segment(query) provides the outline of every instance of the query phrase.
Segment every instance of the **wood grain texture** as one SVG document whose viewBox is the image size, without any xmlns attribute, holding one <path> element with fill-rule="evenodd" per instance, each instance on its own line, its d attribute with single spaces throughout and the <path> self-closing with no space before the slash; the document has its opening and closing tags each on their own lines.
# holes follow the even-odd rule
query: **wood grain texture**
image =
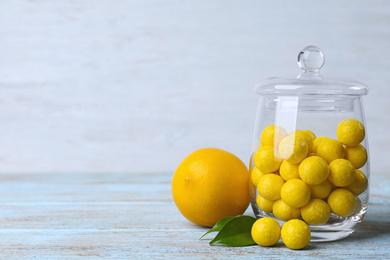
<svg viewBox="0 0 390 260">
<path fill-rule="evenodd" d="M 191 258 L 202 259 L 206 258 L 221 259 L 257 259 L 261 257 L 269 259 L 278 259 L 285 257 L 292 259 L 334 258 L 341 259 L 386 259 L 390 253 L 390 212 L 389 181 L 376 178 L 372 182 L 371 202 L 364 220 L 353 234 L 347 238 L 336 242 L 312 243 L 304 250 L 294 251 L 285 247 L 281 241 L 274 247 L 268 248 L 253 246 L 240 248 L 224 247 L 212 247 L 207 244 L 214 235 L 208 235 L 205 240 L 199 240 L 200 236 L 209 229 L 192 224 L 179 213 L 172 200 L 170 188 L 171 174 L 161 173 L 154 174 L 38 174 L 0 175 L 0 240 L 0 257 L 9 258 L 36 258 L 40 259 L 89 257 L 94 258 L 100 257 L 118 259 L 176 259 Z M 253 215 L 249 207 L 246 214 Z M 378 186 L 377 179 L 381 182 Z"/>
</svg>

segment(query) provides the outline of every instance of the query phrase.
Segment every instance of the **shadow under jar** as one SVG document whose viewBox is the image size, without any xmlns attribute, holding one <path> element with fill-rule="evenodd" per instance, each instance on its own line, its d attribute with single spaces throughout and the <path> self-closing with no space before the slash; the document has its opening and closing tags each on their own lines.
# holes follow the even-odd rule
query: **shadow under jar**
<svg viewBox="0 0 390 260">
<path fill-rule="evenodd" d="M 256 217 L 273 217 L 281 224 L 293 218 L 303 219 L 309 226 L 312 233 L 311 241 L 331 241 L 345 238 L 353 232 L 357 223 L 361 222 L 366 212 L 369 198 L 369 182 L 370 176 L 368 144 L 362 97 L 368 93 L 368 87 L 357 82 L 328 79 L 320 75 L 319 71 L 325 60 L 322 51 L 317 46 L 307 46 L 298 54 L 298 64 L 304 71 L 295 79 L 271 78 L 259 84 L 256 88 L 259 98 L 254 131 L 250 164 L 250 193 L 251 205 Z"/>
</svg>

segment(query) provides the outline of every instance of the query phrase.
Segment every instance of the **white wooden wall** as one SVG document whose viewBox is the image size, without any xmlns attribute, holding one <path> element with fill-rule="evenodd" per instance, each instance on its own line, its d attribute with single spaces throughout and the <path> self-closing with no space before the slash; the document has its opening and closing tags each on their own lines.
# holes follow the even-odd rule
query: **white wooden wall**
<svg viewBox="0 0 390 260">
<path fill-rule="evenodd" d="M 323 74 L 354 79 L 370 86 L 372 92 L 364 99 L 367 118 L 371 155 L 372 172 L 387 171 L 390 167 L 389 153 L 390 139 L 390 101 L 390 1 L 255 1 L 238 1 L 230 0 L 208 1 L 172 0 L 161 1 L 129 0 L 86 0 L 82 1 L 18 0 L 12 1 L 0 0 L 0 172 L 173 172 L 179 162 L 193 150 L 203 147 L 218 147 L 232 152 L 248 164 L 257 99 L 252 87 L 259 81 L 270 76 L 294 76 L 300 72 L 296 64 L 296 55 L 304 46 L 312 44 L 319 45 L 327 56 Z"/>
</svg>

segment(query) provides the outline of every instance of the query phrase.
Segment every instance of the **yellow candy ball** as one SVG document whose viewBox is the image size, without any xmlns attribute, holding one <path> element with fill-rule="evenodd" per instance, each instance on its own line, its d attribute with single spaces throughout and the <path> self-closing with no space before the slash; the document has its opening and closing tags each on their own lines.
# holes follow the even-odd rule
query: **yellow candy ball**
<svg viewBox="0 0 390 260">
<path fill-rule="evenodd" d="M 291 219 L 296 219 L 300 217 L 301 213 L 301 212 L 300 208 L 298 208 L 292 207 L 288 205 L 281 199 L 278 200 L 274 202 L 272 211 L 275 217 L 281 220 L 287 221 Z"/>
<path fill-rule="evenodd" d="M 259 171 L 266 173 L 276 172 L 279 168 L 282 161 L 276 154 L 273 146 L 261 146 L 255 154 L 254 157 L 254 162 Z"/>
<path fill-rule="evenodd" d="M 362 123 L 357 120 L 353 119 L 346 119 L 339 124 L 337 128 L 337 132 L 336 132 L 338 140 L 342 143 L 347 146 L 355 146 L 361 143 L 363 140 L 365 136 L 365 129 Z"/>
<path fill-rule="evenodd" d="M 323 199 L 327 198 L 332 190 L 332 186 L 331 182 L 328 179 L 323 182 L 323 183 L 316 185 L 309 185 L 309 186 L 311 190 L 311 196 L 315 198 L 318 198 Z"/>
<path fill-rule="evenodd" d="M 360 145 L 349 147 L 350 146 L 345 147 L 345 159 L 349 160 L 352 163 L 356 169 L 358 169 L 364 166 L 367 161 L 368 158 L 366 149 L 361 145 L 359 144 Z"/>
<path fill-rule="evenodd" d="M 326 223 L 329 219 L 331 212 L 329 205 L 324 201 L 320 199 L 316 198 L 312 198 L 306 205 L 301 208 L 301 212 L 302 218 L 305 222 L 311 225 L 322 225 Z"/>
<path fill-rule="evenodd" d="M 310 135 L 311 139 L 314 141 L 317 137 L 316 136 L 312 131 L 308 130 L 301 130 L 304 132 Z"/>
<path fill-rule="evenodd" d="M 264 198 L 259 195 L 258 195 L 256 199 L 256 203 L 259 208 L 265 212 L 270 213 L 272 213 L 273 208 L 274 200 L 268 200 Z"/>
<path fill-rule="evenodd" d="M 254 167 L 251 172 L 251 180 L 254 185 L 257 186 L 259 181 L 262 175 L 263 177 L 264 173 L 260 172 L 256 167 Z"/>
<path fill-rule="evenodd" d="M 291 219 L 293 220 L 290 220 L 284 224 L 281 230 L 281 234 L 282 240 L 285 245 L 291 249 L 301 249 L 308 245 L 310 241 L 311 237 L 311 232 L 309 227 L 306 223 L 301 220 L 295 219 Z"/>
<path fill-rule="evenodd" d="M 316 137 L 318 138 L 314 139 L 313 143 L 313 147 L 312 152 L 317 153 L 317 149 L 320 143 L 321 143 L 325 140 L 329 140 L 331 138 L 324 136 L 320 136 L 322 137 Z"/>
<path fill-rule="evenodd" d="M 288 161 L 284 160 L 283 161 L 281 164 L 279 171 L 280 176 L 286 181 L 293 179 L 299 179 L 299 164 L 297 164 L 289 163 Z"/>
<path fill-rule="evenodd" d="M 279 126 L 274 125 L 270 125 L 264 129 L 261 135 L 261 144 L 264 146 L 272 146 L 277 147 L 282 139 L 287 136 L 287 134 L 286 130 Z"/>
<path fill-rule="evenodd" d="M 364 192 L 368 187 L 368 180 L 365 174 L 361 171 L 360 170 L 356 170 L 356 177 L 354 181 L 350 184 L 344 187 L 345 188 L 349 190 L 356 196 L 357 196 Z"/>
<path fill-rule="evenodd" d="M 308 145 L 307 145 L 305 140 L 298 136 L 292 135 L 290 135 L 286 137 L 280 142 L 279 149 L 279 153 L 282 159 L 284 159 L 291 163 L 299 163 L 307 156 L 308 152 Z"/>
<path fill-rule="evenodd" d="M 338 141 L 334 139 L 325 139 L 318 145 L 317 150 L 317 155 L 323 158 L 328 164 L 332 162 L 333 160 L 341 158 L 344 158 L 345 152 L 343 145 Z"/>
<path fill-rule="evenodd" d="M 329 173 L 329 169 L 328 165 L 324 159 L 318 156 L 311 156 L 306 158 L 300 163 L 299 168 L 299 175 L 302 180 L 306 183 L 308 184 L 315 185 L 323 183 L 328 177 Z"/>
<path fill-rule="evenodd" d="M 315 139 L 312 139 L 311 135 L 304 131 L 300 130 L 296 130 L 292 132 L 288 135 L 295 136 L 296 136 L 300 137 L 305 140 L 305 141 L 308 146 L 308 152 L 310 153 L 312 151 L 313 145 L 313 140 Z"/>
<path fill-rule="evenodd" d="M 299 179 L 294 179 L 287 181 L 282 187 L 281 192 L 280 190 L 281 198 L 287 205 L 288 205 L 292 207 L 299 208 L 307 204 L 310 199 L 311 195 L 311 191 L 309 186 L 306 183 Z"/>
<path fill-rule="evenodd" d="M 352 163 L 349 161 L 345 159 L 336 159 L 329 164 L 329 176 L 328 178 L 331 183 L 339 187 L 343 187 L 348 185 L 352 183 L 355 180 L 356 176 L 356 171 Z"/>
<path fill-rule="evenodd" d="M 279 224 L 275 219 L 268 217 L 262 217 L 264 218 L 257 219 L 255 223 L 253 225 L 251 230 L 251 234 L 252 238 L 256 244 L 267 247 L 268 246 L 272 246 L 276 244 L 279 240 L 280 238 L 281 229 Z"/>
<path fill-rule="evenodd" d="M 339 188 L 332 191 L 327 200 L 329 206 L 332 212 L 337 215 L 342 217 L 346 217 L 352 215 L 355 211 L 356 203 L 356 199 L 354 195 L 351 191 L 348 190 L 343 188 Z"/>
<path fill-rule="evenodd" d="M 275 200 L 279 199 L 281 195 L 280 194 L 281 189 L 284 184 L 284 181 L 279 175 L 270 173 L 264 175 L 260 178 L 259 183 L 257 187 L 260 195 L 264 198 L 270 200 Z"/>
</svg>

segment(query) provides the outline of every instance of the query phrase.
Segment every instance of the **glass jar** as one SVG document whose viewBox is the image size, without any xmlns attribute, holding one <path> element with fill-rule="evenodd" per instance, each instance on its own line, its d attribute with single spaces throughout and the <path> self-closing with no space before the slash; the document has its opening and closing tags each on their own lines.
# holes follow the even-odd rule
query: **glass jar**
<svg viewBox="0 0 390 260">
<path fill-rule="evenodd" d="M 369 196 L 369 181 L 370 175 L 366 126 L 363 107 L 362 96 L 368 94 L 368 87 L 361 83 L 324 78 L 319 71 L 325 60 L 324 55 L 317 46 L 307 46 L 298 54 L 298 64 L 303 71 L 296 79 L 271 78 L 261 83 L 256 87 L 256 91 L 260 96 L 257 110 L 250 163 L 250 193 L 251 205 L 256 217 L 273 217 L 282 224 L 290 219 L 297 218 L 307 222 L 312 232 L 311 241 L 332 241 L 346 237 L 352 233 L 357 223 L 361 222 L 366 212 Z"/>
</svg>

